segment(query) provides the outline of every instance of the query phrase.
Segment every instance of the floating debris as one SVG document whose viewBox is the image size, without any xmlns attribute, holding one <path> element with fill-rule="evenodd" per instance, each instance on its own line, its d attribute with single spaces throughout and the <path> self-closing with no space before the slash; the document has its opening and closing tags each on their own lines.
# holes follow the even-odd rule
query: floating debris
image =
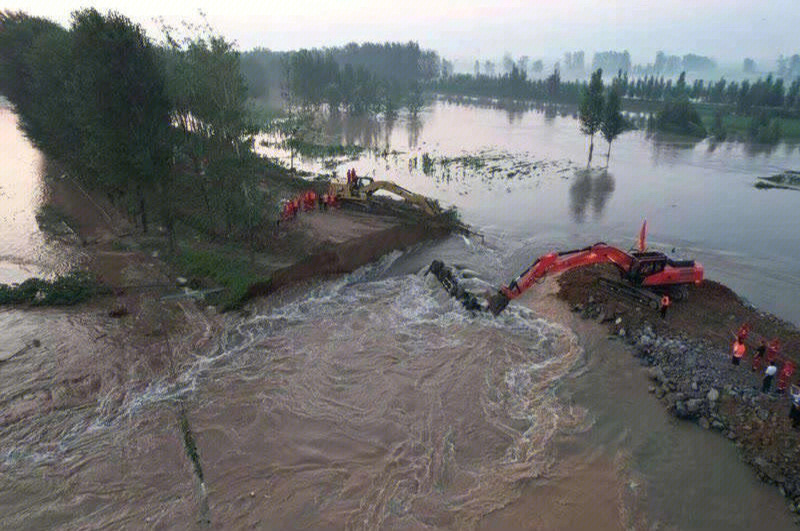
<svg viewBox="0 0 800 531">
<path fill-rule="evenodd" d="M 774 188 L 781 189 L 790 189 L 800 191 L 800 171 L 788 170 L 778 174 L 768 177 L 759 177 L 754 186 L 759 189 L 770 189 Z"/>
</svg>

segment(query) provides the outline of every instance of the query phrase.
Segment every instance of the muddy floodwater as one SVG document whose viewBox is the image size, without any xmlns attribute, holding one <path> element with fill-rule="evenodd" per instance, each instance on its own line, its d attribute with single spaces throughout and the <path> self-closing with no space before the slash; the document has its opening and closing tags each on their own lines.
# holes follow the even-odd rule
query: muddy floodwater
<svg viewBox="0 0 800 531">
<path fill-rule="evenodd" d="M 476 290 L 506 282 L 543 251 L 603 241 L 629 247 L 644 217 L 649 221 L 651 245 L 704 262 L 708 276 L 726 283 L 757 305 L 798 323 L 800 310 L 794 296 L 800 278 L 797 191 L 754 189 L 754 178 L 800 167 L 798 148 L 779 144 L 774 150 L 649 138 L 639 131 L 625 134 L 614 144 L 608 172 L 599 169 L 607 146 L 599 141 L 593 170 L 585 171 L 586 140 L 570 115 L 515 112 L 437 102 L 414 120 L 400 118 L 390 127 L 375 121 L 333 119 L 325 126 L 330 137 L 375 148 L 352 161 L 299 161 L 299 166 L 341 174 L 352 165 L 363 175 L 387 178 L 453 206 L 486 238 L 458 236 L 391 255 L 350 275 L 292 290 L 251 304 L 247 315 L 227 314 L 213 324 L 194 322 L 170 344 L 184 361 L 170 380 L 121 379 L 124 390 L 80 376 L 84 367 L 113 365 L 138 346 L 108 343 L 101 338 L 107 322 L 90 306 L 65 310 L 0 310 L 0 357 L 5 358 L 39 338 L 42 345 L 0 365 L 0 527 L 19 529 L 65 528 L 364 529 L 386 528 L 573 529 L 716 529 L 793 528 L 783 498 L 739 461 L 735 446 L 716 434 L 671 419 L 650 394 L 641 368 L 618 342 L 609 342 L 593 323 L 579 321 L 550 297 L 553 285 L 536 286 L 498 318 L 468 315 L 423 270 L 435 257 L 473 269 Z M 0 203 L 2 207 L 0 270 L 6 283 L 80 264 L 82 255 L 40 233 L 34 218 L 43 196 L 44 159 L 16 129 L 16 118 L 9 109 L 0 109 Z M 187 457 L 186 428 L 190 427 L 196 450 L 195 464 Z"/>
</svg>

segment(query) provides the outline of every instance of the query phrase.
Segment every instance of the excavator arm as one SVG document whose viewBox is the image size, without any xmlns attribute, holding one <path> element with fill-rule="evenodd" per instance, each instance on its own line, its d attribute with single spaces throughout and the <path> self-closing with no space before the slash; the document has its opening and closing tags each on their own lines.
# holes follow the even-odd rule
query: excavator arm
<svg viewBox="0 0 800 531">
<path fill-rule="evenodd" d="M 512 300 L 518 297 L 538 281 L 549 274 L 554 274 L 576 268 L 601 263 L 612 263 L 625 273 L 629 272 L 634 259 L 631 255 L 617 248 L 602 243 L 598 243 L 589 247 L 561 252 L 552 252 L 544 255 L 537 259 L 532 265 L 506 286 L 501 287 L 498 292 L 488 298 L 488 308 L 494 315 L 498 315 L 508 304 Z"/>
<path fill-rule="evenodd" d="M 496 316 L 504 310 L 510 301 L 518 297 L 538 281 L 547 275 L 600 263 L 615 264 L 629 285 L 615 283 L 613 289 L 642 301 L 658 304 L 658 294 L 667 294 L 678 299 L 688 296 L 688 285 L 701 283 L 704 276 L 703 266 L 693 260 L 672 260 L 663 253 L 656 251 L 647 251 L 645 242 L 647 225 L 645 220 L 639 234 L 638 251 L 627 252 L 604 243 L 598 243 L 584 248 L 561 252 L 552 252 L 539 257 L 522 273 L 506 286 L 501 287 L 496 293 L 487 295 L 486 305 L 478 303 L 476 297 L 458 285 L 458 281 L 451 270 L 440 261 L 434 260 L 427 272 L 435 275 L 451 295 L 460 300 L 468 310 L 489 310 Z"/>
<path fill-rule="evenodd" d="M 370 195 L 379 190 L 385 190 L 401 197 L 408 202 L 415 205 L 428 214 L 434 216 L 440 213 L 440 208 L 434 202 L 423 196 L 412 192 L 390 181 L 375 181 L 365 186 L 363 191 L 366 195 Z"/>
</svg>

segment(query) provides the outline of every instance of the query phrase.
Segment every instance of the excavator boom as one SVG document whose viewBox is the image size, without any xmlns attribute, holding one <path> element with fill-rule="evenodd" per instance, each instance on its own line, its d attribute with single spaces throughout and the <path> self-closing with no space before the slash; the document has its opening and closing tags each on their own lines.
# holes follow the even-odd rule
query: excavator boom
<svg viewBox="0 0 800 531">
<path fill-rule="evenodd" d="M 575 268 L 600 263 L 612 263 L 616 265 L 622 270 L 626 271 L 630 269 L 633 258 L 625 252 L 602 243 L 598 243 L 592 246 L 581 249 L 562 252 L 551 252 L 539 258 L 524 272 L 506 287 L 500 289 L 510 300 L 517 297 L 539 280 L 548 274 L 553 274 Z"/>
</svg>

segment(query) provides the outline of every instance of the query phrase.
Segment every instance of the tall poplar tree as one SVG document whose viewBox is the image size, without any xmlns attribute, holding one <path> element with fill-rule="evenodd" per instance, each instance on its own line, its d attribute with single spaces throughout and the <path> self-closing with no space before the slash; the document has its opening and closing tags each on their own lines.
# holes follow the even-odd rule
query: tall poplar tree
<svg viewBox="0 0 800 531">
<path fill-rule="evenodd" d="M 579 114 L 581 132 L 590 136 L 590 147 L 587 165 L 588 168 L 591 163 L 593 151 L 593 140 L 594 134 L 598 132 L 602 123 L 603 117 L 604 98 L 603 93 L 602 69 L 597 69 L 591 76 L 591 80 L 580 105 Z"/>
<path fill-rule="evenodd" d="M 602 135 L 608 143 L 608 148 L 606 166 L 608 168 L 608 162 L 610 158 L 611 144 L 624 130 L 624 119 L 621 113 L 621 101 L 617 86 L 614 83 L 609 90 L 603 111 L 603 119 L 600 127 Z"/>
</svg>

